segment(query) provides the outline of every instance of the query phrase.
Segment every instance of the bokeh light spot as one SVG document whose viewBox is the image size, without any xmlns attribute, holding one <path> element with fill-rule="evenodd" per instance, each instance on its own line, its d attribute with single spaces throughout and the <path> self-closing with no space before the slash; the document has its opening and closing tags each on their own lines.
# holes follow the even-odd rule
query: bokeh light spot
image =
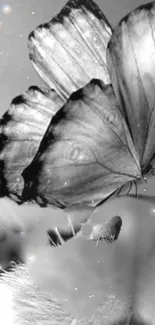
<svg viewBox="0 0 155 325">
<path fill-rule="evenodd" d="M 3 4 L 2 3 L 1 8 L 2 13 L 7 15 L 11 14 L 12 10 L 12 7 L 8 4 Z"/>
</svg>

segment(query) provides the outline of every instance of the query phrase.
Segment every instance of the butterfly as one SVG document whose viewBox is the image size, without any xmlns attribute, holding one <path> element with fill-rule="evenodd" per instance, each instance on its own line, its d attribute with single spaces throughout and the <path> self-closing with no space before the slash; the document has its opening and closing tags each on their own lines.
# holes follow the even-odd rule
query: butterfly
<svg viewBox="0 0 155 325">
<path fill-rule="evenodd" d="M 48 23 L 39 26 L 29 35 L 28 44 L 30 59 L 35 69 L 47 84 L 49 89 L 32 86 L 23 94 L 13 100 L 10 108 L 3 116 L 0 121 L 0 177 L 1 181 L 0 190 L 1 196 L 9 196 L 18 203 L 32 201 L 41 206 L 53 206 L 66 210 L 92 207 L 91 214 L 98 205 L 102 204 L 112 197 L 130 194 L 134 183 L 137 195 L 137 184 L 152 168 L 151 164 L 154 160 L 155 147 L 154 142 L 154 105 L 155 101 L 154 88 L 154 40 L 152 36 L 154 31 L 155 7 L 154 2 L 141 6 L 125 17 L 113 30 L 103 13 L 92 0 L 69 0 L 57 16 Z"/>
<path fill-rule="evenodd" d="M 58 277 L 51 283 L 58 283 L 61 292 L 69 292 L 69 284 L 76 274 L 67 273 L 67 281 L 63 281 L 57 276 L 59 267 L 63 261 L 65 270 L 67 258 L 63 259 L 67 254 L 64 246 L 59 257 L 51 248 L 51 243 L 63 243 L 74 237 L 82 229 L 96 207 L 113 197 L 132 194 L 138 195 L 136 187 L 138 182 L 151 170 L 154 162 L 154 101 L 154 41 L 153 37 L 155 16 L 155 2 L 141 6 L 124 18 L 113 30 L 102 12 L 93 1 L 70 0 L 56 17 L 49 22 L 36 28 L 29 36 L 28 44 L 30 59 L 35 69 L 47 84 L 48 89 L 33 86 L 20 96 L 14 99 L 9 110 L 5 113 L 0 122 L 0 190 L 1 196 L 7 196 L 19 203 L 33 201 L 42 206 L 58 207 L 67 212 L 68 218 L 67 230 L 55 231 L 53 239 L 53 228 L 48 227 L 44 218 L 40 233 L 47 249 L 41 249 L 41 243 L 36 240 L 37 262 L 34 270 L 38 276 L 43 266 L 47 274 L 38 278 L 49 286 L 51 276 Z M 148 229 L 141 228 L 145 242 L 138 235 L 138 250 L 135 250 L 136 244 L 135 240 L 137 232 L 133 232 L 129 228 L 130 238 L 127 233 L 129 218 L 125 214 L 122 219 L 125 226 L 121 228 L 119 235 L 112 245 L 103 242 L 103 250 L 106 261 L 102 261 L 105 274 L 115 271 L 111 276 L 115 284 L 115 275 L 123 274 L 124 286 L 129 291 L 127 278 L 132 278 L 130 273 L 135 274 L 132 268 L 133 255 L 128 253 L 135 251 L 136 258 L 139 253 L 146 258 L 145 243 L 149 252 Z M 121 273 L 120 268 L 113 257 L 117 257 L 122 261 L 122 253 L 125 267 Z M 92 281 L 93 277 L 93 268 L 89 267 L 89 272 L 84 268 L 86 276 Z M 74 240 L 72 258 L 78 260 L 78 256 L 74 253 L 77 244 Z M 93 238 L 100 239 L 100 232 L 96 234 L 93 227 L 91 231 Z M 58 266 L 55 273 L 53 263 L 54 257 Z M 76 219 L 74 213 L 81 210 L 81 214 Z M 146 214 L 142 219 L 147 227 Z M 106 268 L 107 264 L 118 268 Z M 153 228 L 153 219 L 149 231 Z M 139 308 L 141 313 L 142 307 L 143 301 Z M 133 224 L 138 219 L 133 218 Z M 144 296 L 138 293 L 138 298 Z"/>
</svg>

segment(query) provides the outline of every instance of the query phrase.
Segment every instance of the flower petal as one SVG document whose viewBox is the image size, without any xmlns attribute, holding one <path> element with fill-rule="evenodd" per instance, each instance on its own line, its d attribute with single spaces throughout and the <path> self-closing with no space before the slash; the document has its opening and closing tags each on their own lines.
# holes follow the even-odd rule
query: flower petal
<svg viewBox="0 0 155 325">
<path fill-rule="evenodd" d="M 47 205 L 49 204 L 61 207 L 67 207 L 73 204 L 86 204 L 95 206 L 99 201 L 105 199 L 120 187 L 127 182 L 141 177 L 141 171 L 137 155 L 135 150 L 126 124 L 117 106 L 111 85 L 105 86 L 100 80 L 92 80 L 88 85 L 72 94 L 70 98 L 67 102 L 57 113 L 53 118 L 42 141 L 37 154 L 31 164 L 24 170 L 23 175 L 25 182 L 25 186 L 23 195 L 24 199 L 34 199 L 39 203 Z"/>
<path fill-rule="evenodd" d="M 131 131 L 135 146 L 139 153 L 142 168 L 145 168 L 150 161 L 155 151 L 155 70 L 155 1 L 138 8 L 123 19 L 115 29 L 108 46 L 108 67 L 112 82 L 117 98 L 126 117 L 129 127 Z"/>
<path fill-rule="evenodd" d="M 106 64 L 106 52 L 107 44 L 112 34 L 112 30 L 107 20 L 104 15 L 95 3 L 91 0 L 70 0 L 56 17 L 55 17 L 48 23 L 41 25 L 30 34 L 28 44 L 30 56 L 32 63 L 39 74 L 43 79 L 51 88 L 55 88 L 58 94 L 64 98 L 68 98 L 71 93 L 89 82 L 93 78 L 97 78 L 103 80 L 106 84 L 110 82 Z"/>
<path fill-rule="evenodd" d="M 1 183 L 0 187 L 1 197 L 6 195 L 12 197 L 15 201 L 19 201 L 24 185 L 23 179 L 21 175 L 22 171 L 27 167 L 34 157 L 37 151 L 43 136 L 46 130 L 52 116 L 62 105 L 63 101 L 53 90 L 47 91 L 42 90 L 37 87 L 32 86 L 23 94 L 17 97 L 13 100 L 10 108 L 3 116 L 0 121 L 0 171 Z"/>
</svg>

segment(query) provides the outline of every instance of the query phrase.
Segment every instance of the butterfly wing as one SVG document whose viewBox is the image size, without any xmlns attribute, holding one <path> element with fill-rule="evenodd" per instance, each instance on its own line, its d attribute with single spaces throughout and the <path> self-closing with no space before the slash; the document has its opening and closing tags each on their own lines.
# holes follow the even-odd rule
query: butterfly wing
<svg viewBox="0 0 155 325">
<path fill-rule="evenodd" d="M 20 201 L 20 199 L 24 184 L 21 174 L 24 169 L 31 162 L 37 151 L 41 140 L 46 130 L 52 116 L 60 107 L 64 101 L 52 90 L 46 91 L 37 87 L 32 86 L 23 94 L 17 97 L 13 100 L 10 108 L 3 116 L 0 121 L 0 179 L 1 177 L 0 188 L 1 196 L 9 196 L 16 201 Z"/>
<path fill-rule="evenodd" d="M 155 42 L 154 38 L 155 28 L 155 2 L 154 2 L 141 6 L 124 18 L 121 21 L 115 29 L 108 45 L 108 66 L 110 75 L 116 96 L 125 115 L 134 140 L 134 144 L 139 153 L 142 168 L 146 167 L 150 161 L 155 151 L 155 90 Z"/>
<path fill-rule="evenodd" d="M 48 23 L 41 25 L 32 32 L 29 37 L 28 44 L 31 62 L 39 74 L 50 87 L 56 89 L 56 92 L 63 98 L 68 98 L 71 93 L 85 85 L 93 78 L 97 78 L 103 80 L 106 84 L 110 83 L 109 75 L 107 70 L 106 59 L 106 52 L 107 44 L 112 34 L 112 30 L 107 20 L 104 15 L 95 3 L 91 0 L 81 1 L 83 0 L 70 0 L 67 3 L 57 16 L 55 17 Z"/>
<path fill-rule="evenodd" d="M 119 188 L 123 184 L 133 179 L 139 178 L 141 175 L 138 158 L 135 150 L 127 127 L 125 121 L 118 108 L 111 86 L 105 86 L 100 80 L 92 80 L 88 85 L 72 94 L 70 98 L 67 102 L 57 113 L 53 118 L 42 141 L 37 154 L 31 164 L 24 170 L 23 175 L 25 182 L 25 186 L 23 196 L 24 200 L 31 198 L 35 199 L 39 203 L 47 204 L 63 207 L 68 207 L 74 204 L 95 205 L 102 199 L 106 198 Z"/>
</svg>

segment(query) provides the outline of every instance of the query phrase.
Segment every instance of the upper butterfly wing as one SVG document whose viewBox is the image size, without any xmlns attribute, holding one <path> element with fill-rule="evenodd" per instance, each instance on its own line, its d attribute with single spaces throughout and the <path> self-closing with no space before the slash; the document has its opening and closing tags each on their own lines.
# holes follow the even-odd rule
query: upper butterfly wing
<svg viewBox="0 0 155 325">
<path fill-rule="evenodd" d="M 155 40 L 154 36 L 155 30 L 155 2 L 146 4 L 138 8 L 121 20 L 121 21 L 115 29 L 108 45 L 108 66 L 110 75 L 116 96 L 120 104 L 122 110 L 125 115 L 134 140 L 134 144 L 139 153 L 142 169 L 146 167 L 152 158 L 155 151 L 155 79 Z"/>
<path fill-rule="evenodd" d="M 107 20 L 102 12 L 92 0 L 70 0 L 67 3 L 56 17 L 55 17 L 48 23 L 41 25 L 32 32 L 29 37 L 28 44 L 31 62 L 39 74 L 50 87 L 56 89 L 57 93 L 63 98 L 68 98 L 71 93 L 85 85 L 93 78 L 97 78 L 103 80 L 106 84 L 110 83 L 109 75 L 107 70 L 106 59 L 106 53 L 107 45 L 112 33 L 112 30 Z"/>
<path fill-rule="evenodd" d="M 10 108 L 3 116 L 0 121 L 0 195 L 3 196 L 7 195 L 11 197 L 16 201 L 20 200 L 24 185 L 23 179 L 21 175 L 22 171 L 28 166 L 34 157 L 37 151 L 43 136 L 50 122 L 52 115 L 62 106 L 63 100 L 52 90 L 46 91 L 32 85 L 23 95 L 17 97 L 13 100 Z"/>
<path fill-rule="evenodd" d="M 62 207 L 67 207 L 73 204 L 90 204 L 95 205 L 101 200 L 107 197 L 125 183 L 131 180 L 141 177 L 141 172 L 138 157 L 133 145 L 132 140 L 124 119 L 118 108 L 111 85 L 104 85 L 100 80 L 92 80 L 88 85 L 72 94 L 70 98 L 66 103 L 56 114 L 53 118 L 42 141 L 37 154 L 31 164 L 24 170 L 23 175 L 25 182 L 25 186 L 23 196 L 24 199 L 34 199 L 39 203 L 55 205 Z"/>
</svg>

